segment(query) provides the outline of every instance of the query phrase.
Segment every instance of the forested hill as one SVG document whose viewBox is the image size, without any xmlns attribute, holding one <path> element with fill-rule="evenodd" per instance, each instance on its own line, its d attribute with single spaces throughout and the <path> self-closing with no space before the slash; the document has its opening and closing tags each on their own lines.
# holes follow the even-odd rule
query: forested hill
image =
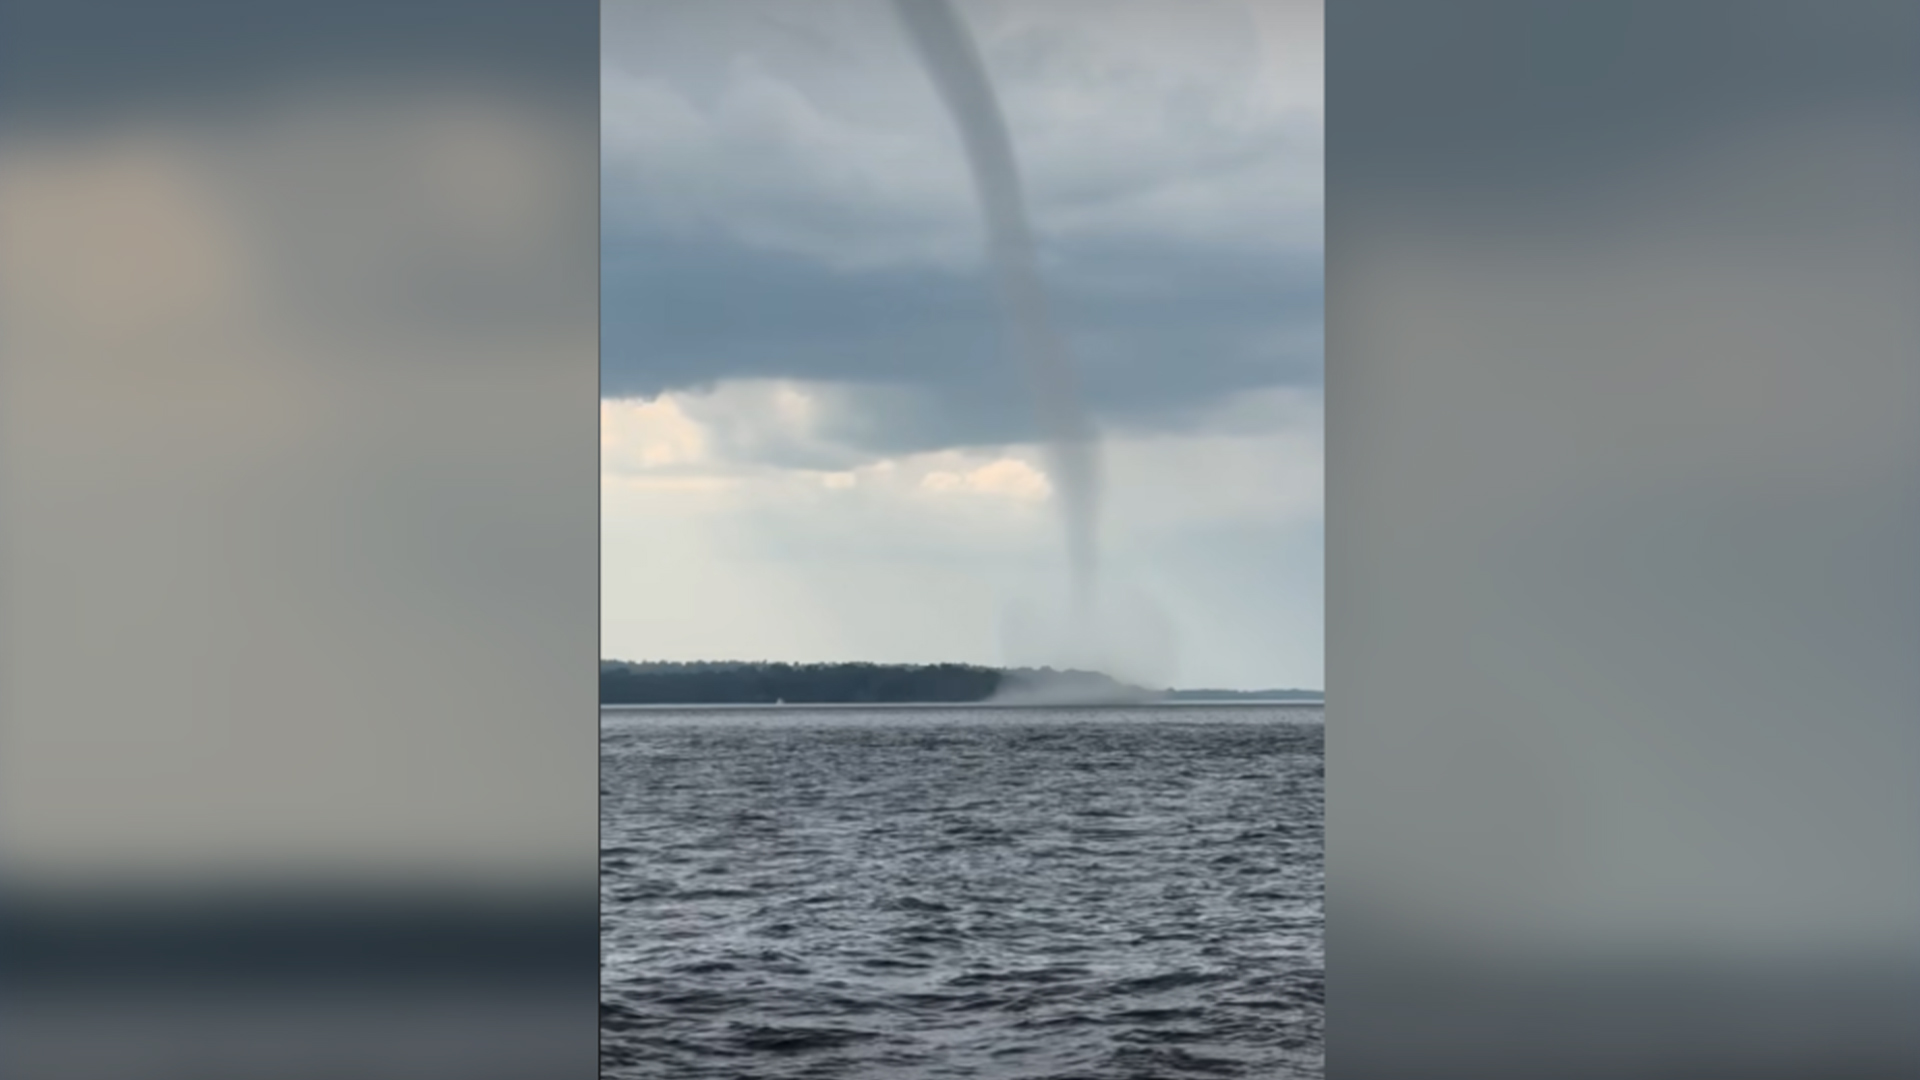
<svg viewBox="0 0 1920 1080">
<path fill-rule="evenodd" d="M 1319 700 L 1316 691 L 1159 691 L 1128 685 L 1097 673 L 1050 669 L 1002 669 L 960 664 L 894 665 L 863 663 L 797 664 L 758 662 L 634 662 L 602 660 L 600 670 L 601 703 L 609 705 L 970 703 L 990 700 L 1048 702 L 1144 702 L 1160 700 Z"/>
</svg>

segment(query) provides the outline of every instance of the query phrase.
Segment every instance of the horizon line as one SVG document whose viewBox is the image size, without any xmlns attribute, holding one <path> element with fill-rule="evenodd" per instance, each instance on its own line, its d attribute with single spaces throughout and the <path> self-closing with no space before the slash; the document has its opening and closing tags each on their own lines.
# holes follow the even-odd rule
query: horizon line
<svg viewBox="0 0 1920 1080">
<path fill-rule="evenodd" d="M 794 667 L 857 666 L 908 668 L 957 667 L 1000 672 L 1049 671 L 1064 674 L 1084 674 L 1095 675 L 1141 689 L 1171 693 L 1276 694 L 1312 694 L 1324 698 L 1324 688 L 1267 686 L 1244 688 L 1217 686 L 1180 687 L 1176 686 L 1152 687 L 1128 682 L 1110 673 L 1088 668 L 990 664 L 962 661 L 805 660 L 739 659 L 666 660 L 662 659 L 636 660 L 601 656 L 600 663 L 636 665 L 782 665 Z"/>
</svg>

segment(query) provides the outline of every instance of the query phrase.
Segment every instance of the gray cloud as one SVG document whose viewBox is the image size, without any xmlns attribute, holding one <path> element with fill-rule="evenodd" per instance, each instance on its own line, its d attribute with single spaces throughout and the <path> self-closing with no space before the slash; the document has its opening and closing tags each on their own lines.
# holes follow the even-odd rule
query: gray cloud
<svg viewBox="0 0 1920 1080">
<path fill-rule="evenodd" d="M 1032 438 L 1033 420 L 982 275 L 923 269 L 835 272 L 803 258 L 756 251 L 736 244 L 609 236 L 603 256 L 603 393 L 607 396 L 649 396 L 733 378 L 787 378 L 844 383 L 867 389 L 881 408 L 844 433 L 860 444 L 894 451 Z M 1056 260 L 1051 278 L 1063 325 L 1082 361 L 1088 402 L 1100 423 L 1152 428 L 1180 427 L 1193 413 L 1237 391 L 1282 385 L 1317 385 L 1322 375 L 1320 317 L 1323 287 L 1317 260 L 1288 253 L 1261 255 L 1111 243 L 1083 246 Z"/>
<path fill-rule="evenodd" d="M 994 305 L 962 151 L 904 36 L 880 3 L 824 2 L 801 31 L 779 4 L 668 3 L 609 7 L 604 32 L 603 395 L 646 396 L 734 379 L 784 378 L 834 384 L 847 403 L 824 433 L 866 450 L 888 452 L 1031 440 L 1038 426 Z M 1318 36 L 1311 5 L 1274 5 L 1275 18 L 1257 25 L 1244 4 L 1109 3 L 1100 5 L 971 3 L 966 8 L 1003 101 L 1029 188 L 1047 288 L 1083 371 L 1083 396 L 1101 426 L 1179 431 L 1229 395 L 1264 387 L 1319 384 L 1322 370 Z"/>
<path fill-rule="evenodd" d="M 608 44 L 603 113 L 607 213 L 615 221 L 669 229 L 710 228 L 760 247 L 801 253 L 834 265 L 967 264 L 977 259 L 979 237 L 961 148 L 900 33 L 885 19 L 847 19 L 866 61 L 850 66 L 795 51 L 783 35 L 718 17 L 675 28 L 671 8 L 648 9 L 676 50 Z M 1040 237 L 1139 236 L 1251 249 L 1319 244 L 1321 123 L 1316 84 L 1274 77 L 1273 64 L 1309 67 L 1253 50 L 1241 6 L 1151 6 L 1137 11 L 1211 13 L 1212 19 L 1175 18 L 1168 26 L 1117 34 L 1107 20 L 1048 6 L 1042 19 L 1024 19 L 970 5 L 1019 158 Z"/>
</svg>

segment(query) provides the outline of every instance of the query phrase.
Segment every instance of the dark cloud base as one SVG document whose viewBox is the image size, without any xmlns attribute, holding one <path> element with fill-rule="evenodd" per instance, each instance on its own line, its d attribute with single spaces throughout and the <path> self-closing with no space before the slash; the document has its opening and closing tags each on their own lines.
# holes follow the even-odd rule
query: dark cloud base
<svg viewBox="0 0 1920 1080">
<path fill-rule="evenodd" d="M 755 250 L 726 240 L 614 234 L 604 240 L 602 266 L 602 392 L 605 397 L 646 397 L 743 378 L 787 378 L 849 384 L 874 405 L 831 434 L 868 449 L 895 452 L 1032 439 L 1034 424 L 1022 373 L 1008 351 L 986 275 L 923 269 L 836 271 L 807 259 Z M 1059 315 L 1080 360 L 1085 398 L 1099 423 L 1141 429 L 1183 429 L 1210 405 L 1238 392 L 1278 386 L 1319 386 L 1322 376 L 1322 279 L 1318 253 L 1247 255 L 1109 242 L 1056 249 L 1048 270 Z"/>
</svg>

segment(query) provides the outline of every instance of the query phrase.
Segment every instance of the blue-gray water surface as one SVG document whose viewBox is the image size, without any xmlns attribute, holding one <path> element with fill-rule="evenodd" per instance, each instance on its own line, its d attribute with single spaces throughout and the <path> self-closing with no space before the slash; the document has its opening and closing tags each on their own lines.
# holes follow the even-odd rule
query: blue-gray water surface
<svg viewBox="0 0 1920 1080">
<path fill-rule="evenodd" d="M 859 709 L 609 710 L 602 714 L 602 1076 L 616 1078 L 1034 1078 L 1317 1077 L 1323 1075 L 1323 729 L 1319 707 L 1260 706 L 1100 709 Z"/>
</svg>

